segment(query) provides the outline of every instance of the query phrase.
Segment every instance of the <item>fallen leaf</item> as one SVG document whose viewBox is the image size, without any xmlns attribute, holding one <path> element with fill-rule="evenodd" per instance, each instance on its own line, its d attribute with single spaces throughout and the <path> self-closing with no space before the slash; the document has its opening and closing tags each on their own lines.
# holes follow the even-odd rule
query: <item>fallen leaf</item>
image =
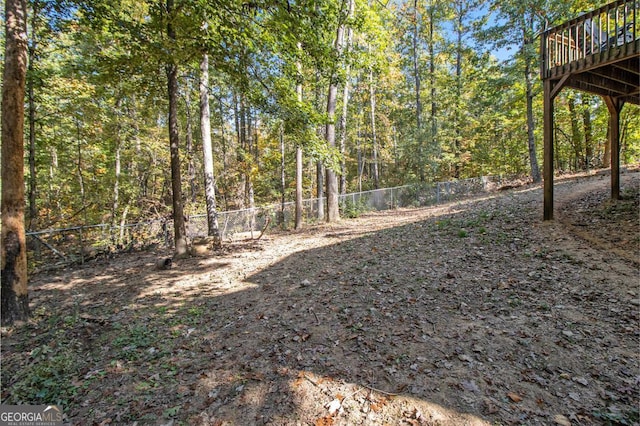
<svg viewBox="0 0 640 426">
<path fill-rule="evenodd" d="M 314 426 L 329 426 L 333 425 L 333 418 L 328 416 L 320 418 L 319 418 L 314 422 Z"/>
<path fill-rule="evenodd" d="M 571 424 L 570 420 L 566 417 L 562 415 L 555 415 L 553 419 L 555 423 L 556 424 L 562 426 L 571 426 Z"/>
<path fill-rule="evenodd" d="M 507 395 L 512 401 L 516 403 L 521 402 L 523 398 L 519 395 L 515 393 L 511 392 L 510 391 Z"/>
</svg>

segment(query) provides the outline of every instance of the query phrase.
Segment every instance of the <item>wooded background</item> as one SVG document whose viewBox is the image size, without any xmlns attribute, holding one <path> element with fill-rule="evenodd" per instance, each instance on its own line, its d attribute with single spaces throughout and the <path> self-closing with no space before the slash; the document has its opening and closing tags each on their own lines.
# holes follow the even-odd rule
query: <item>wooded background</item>
<svg viewBox="0 0 640 426">
<path fill-rule="evenodd" d="M 296 186 L 296 148 L 302 152 L 302 198 L 315 198 L 326 182 L 323 168 L 335 171 L 341 193 L 419 182 L 457 179 L 490 174 L 528 174 L 538 181 L 542 131 L 542 96 L 538 74 L 539 36 L 543 29 L 597 7 L 606 2 L 549 0 L 443 1 L 303 0 L 299 1 L 181 0 L 152 1 L 140 0 L 30 0 L 28 18 L 29 53 L 25 126 L 27 230 L 33 230 L 101 223 L 117 224 L 172 216 L 172 175 L 182 193 L 185 215 L 205 212 L 205 173 L 202 123 L 210 130 L 217 209 L 229 210 L 294 199 Z M 598 97 L 564 89 L 556 100 L 556 171 L 567 172 L 608 166 L 607 109 Z M 636 162 L 640 157 L 640 113 L 630 104 L 621 114 L 621 162 Z M 201 82 L 209 102 L 210 126 L 204 119 Z M 176 119 L 169 144 L 170 105 Z M 173 155 L 180 169 L 170 173 Z M 170 96 L 173 76 L 177 97 Z"/>
</svg>

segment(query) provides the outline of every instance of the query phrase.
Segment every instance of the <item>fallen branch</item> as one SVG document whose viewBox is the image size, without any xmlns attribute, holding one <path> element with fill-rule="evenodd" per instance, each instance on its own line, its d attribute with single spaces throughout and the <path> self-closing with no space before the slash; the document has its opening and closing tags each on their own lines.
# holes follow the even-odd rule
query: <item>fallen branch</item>
<svg viewBox="0 0 640 426">
<path fill-rule="evenodd" d="M 38 235 L 37 235 L 32 234 L 28 235 L 35 239 L 49 249 L 56 255 L 60 257 L 66 261 L 67 259 L 65 255 L 61 252 L 56 249 L 48 243 L 39 237 Z"/>
<path fill-rule="evenodd" d="M 359 385 L 365 388 L 382 394 L 390 396 L 397 396 L 401 394 L 399 393 L 395 393 L 384 391 L 364 384 Z"/>
<path fill-rule="evenodd" d="M 260 234 L 256 239 L 256 241 L 260 240 L 263 235 L 265 232 L 270 223 L 271 218 L 269 217 L 271 216 L 267 216 L 265 225 L 264 226 Z"/>
</svg>

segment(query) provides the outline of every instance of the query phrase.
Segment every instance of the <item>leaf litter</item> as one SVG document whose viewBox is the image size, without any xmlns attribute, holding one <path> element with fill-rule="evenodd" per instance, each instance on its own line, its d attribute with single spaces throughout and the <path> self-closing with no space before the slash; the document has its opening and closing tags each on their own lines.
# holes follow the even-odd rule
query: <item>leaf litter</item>
<svg viewBox="0 0 640 426">
<path fill-rule="evenodd" d="M 431 208 L 403 209 L 369 214 L 333 225 L 310 226 L 302 231 L 266 234 L 260 241 L 231 243 L 215 255 L 177 261 L 172 270 L 156 271 L 152 265 L 167 252 L 131 254 L 31 278 L 31 305 L 35 316 L 28 323 L 2 330 L 2 403 L 60 403 L 70 424 L 175 424 L 226 425 L 271 424 L 348 425 L 637 424 L 639 400 L 639 223 L 640 173 L 623 174 L 623 201 L 608 201 L 608 180 L 600 175 L 560 180 L 556 184 L 556 222 L 541 223 L 541 187 L 531 186 Z"/>
</svg>

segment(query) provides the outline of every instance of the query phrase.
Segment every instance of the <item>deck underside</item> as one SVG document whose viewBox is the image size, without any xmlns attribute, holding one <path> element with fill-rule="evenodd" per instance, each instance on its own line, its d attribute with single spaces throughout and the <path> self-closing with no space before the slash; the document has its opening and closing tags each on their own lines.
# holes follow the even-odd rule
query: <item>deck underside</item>
<svg viewBox="0 0 640 426">
<path fill-rule="evenodd" d="M 586 56 L 581 59 L 575 60 L 563 65 L 550 68 L 547 72 L 547 78 L 563 87 L 569 87 L 602 96 L 608 96 L 619 101 L 640 105 L 640 39 L 624 45 Z"/>
</svg>

